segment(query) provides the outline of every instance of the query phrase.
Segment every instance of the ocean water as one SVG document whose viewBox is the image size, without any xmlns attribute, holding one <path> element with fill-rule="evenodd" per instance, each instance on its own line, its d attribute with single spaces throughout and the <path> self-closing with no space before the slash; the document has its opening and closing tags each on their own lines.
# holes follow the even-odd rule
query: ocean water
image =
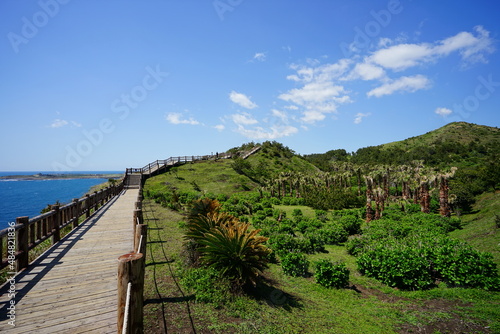
<svg viewBox="0 0 500 334">
<path fill-rule="evenodd" d="M 15 221 L 16 217 L 25 216 L 33 217 L 39 215 L 41 210 L 45 208 L 48 204 L 53 204 L 58 201 L 63 204 L 71 202 L 73 198 L 80 198 L 93 186 L 107 181 L 107 179 L 99 178 L 93 179 L 71 179 L 49 180 L 35 180 L 31 181 L 21 180 L 0 180 L 0 231 L 8 226 L 8 222 Z M 0 176 L 17 175 L 32 175 L 40 173 L 47 174 L 55 174 L 52 172 L 0 172 Z M 90 172 L 64 172 L 64 174 L 112 174 L 123 173 L 123 171 L 95 171 Z"/>
</svg>

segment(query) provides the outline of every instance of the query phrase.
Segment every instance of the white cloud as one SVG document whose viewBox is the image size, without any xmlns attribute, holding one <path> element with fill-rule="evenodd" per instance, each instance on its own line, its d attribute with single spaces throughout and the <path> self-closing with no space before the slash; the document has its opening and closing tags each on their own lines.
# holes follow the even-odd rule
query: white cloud
<svg viewBox="0 0 500 334">
<path fill-rule="evenodd" d="M 425 61 L 429 61 L 433 54 L 430 45 L 426 44 L 422 44 L 418 45 L 414 44 L 399 44 L 377 51 L 367 59 L 370 61 L 385 68 L 396 70 L 401 70 L 418 65 Z"/>
<path fill-rule="evenodd" d="M 487 62 L 485 55 L 494 52 L 492 39 L 489 36 L 489 32 L 480 26 L 474 28 L 475 35 L 469 32 L 460 32 L 455 35 L 434 43 L 408 44 L 401 44 L 395 45 L 376 51 L 364 61 L 373 63 L 386 68 L 398 71 L 433 61 L 440 57 L 447 56 L 453 52 L 459 52 L 464 63 Z"/>
<path fill-rule="evenodd" d="M 82 124 L 75 121 L 71 121 L 72 125 L 76 127 L 81 127 L 82 125 Z"/>
<path fill-rule="evenodd" d="M 169 123 L 177 125 L 179 124 L 198 125 L 201 123 L 190 117 L 187 119 L 182 119 L 183 115 L 180 113 L 171 112 L 173 113 L 168 113 L 165 117 L 165 118 Z"/>
<path fill-rule="evenodd" d="M 392 44 L 393 43 L 391 39 L 387 38 L 380 38 L 378 43 L 378 47 L 380 48 L 384 48 Z"/>
<path fill-rule="evenodd" d="M 426 77 L 422 75 L 416 75 L 414 76 L 404 76 L 398 79 L 390 81 L 368 92 L 366 96 L 370 97 L 372 96 L 379 97 L 386 95 L 389 95 L 399 91 L 414 92 L 418 90 L 429 88 L 431 84 L 430 80 Z"/>
<path fill-rule="evenodd" d="M 272 109 L 271 112 L 272 116 L 276 117 L 282 121 L 280 122 L 287 123 L 288 123 L 288 115 L 285 111 L 275 110 L 277 109 Z"/>
<path fill-rule="evenodd" d="M 311 124 L 324 120 L 326 118 L 325 113 L 318 110 L 310 109 L 312 110 L 308 110 L 304 111 L 303 116 L 301 119 L 303 122 Z"/>
<path fill-rule="evenodd" d="M 219 125 L 215 125 L 214 128 L 220 132 L 224 130 L 225 128 L 226 127 L 222 124 L 217 124 Z"/>
<path fill-rule="evenodd" d="M 358 63 L 350 73 L 343 79 L 346 80 L 352 80 L 356 79 L 369 80 L 381 79 L 385 77 L 385 72 L 383 68 L 379 66 L 369 63 Z"/>
<path fill-rule="evenodd" d="M 272 140 L 292 135 L 298 132 L 298 129 L 295 127 L 287 125 L 281 126 L 272 126 L 266 130 L 262 127 L 257 127 L 250 129 L 245 128 L 244 126 L 240 125 L 236 131 L 237 132 L 249 139 L 256 140 Z"/>
<path fill-rule="evenodd" d="M 238 125 L 251 125 L 256 124 L 259 122 L 249 114 L 247 113 L 239 113 L 237 114 L 233 114 L 230 116 L 233 122 Z"/>
<path fill-rule="evenodd" d="M 253 109 L 257 107 L 257 106 L 258 105 L 251 101 L 249 97 L 248 98 L 245 94 L 234 92 L 236 91 L 232 91 L 229 95 L 231 101 L 247 109 Z"/>
<path fill-rule="evenodd" d="M 300 88 L 294 88 L 285 93 L 279 95 L 279 99 L 289 102 L 294 103 L 284 108 L 291 110 L 301 110 L 302 114 L 301 120 L 306 123 L 313 123 L 324 120 L 327 113 L 336 113 L 338 105 L 345 103 L 351 102 L 347 92 L 342 85 L 335 84 L 340 77 L 345 74 L 352 62 L 347 59 L 342 59 L 336 63 L 322 65 L 309 67 L 304 66 L 292 65 L 291 68 L 297 72 L 287 77 L 287 79 L 303 84 Z M 317 62 L 310 61 L 313 65 Z"/>
<path fill-rule="evenodd" d="M 337 85 L 336 87 L 332 82 L 326 81 L 317 81 L 309 83 L 298 89 L 292 89 L 287 93 L 279 95 L 279 98 L 288 102 L 292 102 L 300 105 L 305 106 L 311 103 L 316 103 L 320 104 L 332 99 L 338 96 L 344 92 L 344 87 Z"/>
<path fill-rule="evenodd" d="M 49 127 L 53 128 L 57 128 L 65 126 L 69 124 L 68 121 L 59 119 L 55 119 L 51 124 Z"/>
<path fill-rule="evenodd" d="M 440 107 L 442 108 L 437 108 L 434 112 L 438 115 L 444 117 L 449 116 L 453 111 L 447 108 Z"/>
<path fill-rule="evenodd" d="M 253 58 L 253 60 L 261 61 L 262 62 L 266 60 L 266 54 L 264 53 L 256 53 Z"/>
<path fill-rule="evenodd" d="M 366 117 L 367 117 L 371 115 L 371 113 L 357 113 L 355 118 L 354 121 L 355 124 L 360 124 L 365 116 Z"/>
</svg>

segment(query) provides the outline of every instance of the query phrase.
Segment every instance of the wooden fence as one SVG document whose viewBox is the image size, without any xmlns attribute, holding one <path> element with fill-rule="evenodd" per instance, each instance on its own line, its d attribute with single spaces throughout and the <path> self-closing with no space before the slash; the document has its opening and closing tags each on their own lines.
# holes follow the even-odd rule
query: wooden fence
<svg viewBox="0 0 500 334">
<path fill-rule="evenodd" d="M 57 243 L 61 238 L 61 230 L 65 227 L 71 224 L 72 229 L 77 227 L 82 216 L 86 219 L 94 212 L 123 190 L 124 183 L 123 181 L 116 185 L 111 186 L 78 199 L 74 199 L 71 203 L 61 206 L 57 205 L 53 205 L 51 211 L 29 219 L 29 217 L 17 217 L 15 224 L 10 223 L 9 227 L 0 231 L 0 253 L 1 257 L 0 270 L 8 266 L 11 271 L 19 271 L 27 267 L 29 263 L 29 252 L 46 240 L 52 237 L 52 244 Z"/>
<path fill-rule="evenodd" d="M 231 154 L 227 153 L 218 153 L 214 155 L 194 156 L 187 156 L 171 157 L 167 159 L 163 160 L 157 160 L 141 168 L 126 168 L 126 175 L 131 174 L 151 175 L 157 173 L 161 170 L 171 166 L 174 166 L 190 162 L 209 160 L 220 159 L 224 159 L 231 158 Z"/>
<path fill-rule="evenodd" d="M 142 182 L 141 182 L 133 216 L 134 246 L 134 252 L 122 255 L 118 259 L 118 278 L 117 282 L 118 298 L 118 306 L 117 319 L 118 333 L 128 334 L 129 333 L 143 333 L 143 302 L 144 280 L 146 257 L 147 233 L 147 225 L 143 224 L 142 203 Z"/>
</svg>

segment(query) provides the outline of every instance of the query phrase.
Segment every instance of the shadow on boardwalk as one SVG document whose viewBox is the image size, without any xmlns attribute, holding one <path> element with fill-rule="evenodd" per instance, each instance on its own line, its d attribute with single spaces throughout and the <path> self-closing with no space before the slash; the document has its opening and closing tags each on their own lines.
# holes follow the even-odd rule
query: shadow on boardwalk
<svg viewBox="0 0 500 334">
<path fill-rule="evenodd" d="M 61 260 L 73 247 L 96 223 L 123 194 L 123 193 L 113 198 L 96 212 L 85 222 L 80 225 L 69 233 L 56 244 L 50 248 L 29 265 L 27 268 L 17 274 L 15 278 L 16 286 L 15 300 L 17 304 L 23 299 L 50 270 L 59 265 L 62 264 Z M 0 322 L 9 320 L 8 315 L 9 299 L 0 302 Z M 9 293 L 10 286 L 8 283 L 0 288 L 0 298 Z"/>
</svg>

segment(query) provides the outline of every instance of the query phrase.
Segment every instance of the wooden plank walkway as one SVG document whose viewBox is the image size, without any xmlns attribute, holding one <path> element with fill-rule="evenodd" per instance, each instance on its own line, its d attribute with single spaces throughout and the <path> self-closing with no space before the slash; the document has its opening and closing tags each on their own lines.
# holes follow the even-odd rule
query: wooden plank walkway
<svg viewBox="0 0 500 334">
<path fill-rule="evenodd" d="M 117 257 L 133 251 L 133 212 L 139 189 L 128 189 L 102 207 L 94 216 L 71 232 L 59 243 L 45 253 L 26 269 L 16 276 L 16 302 L 15 327 L 9 325 L 6 317 L 9 300 L 6 286 L 0 292 L 0 332 L 15 333 L 117 333 Z"/>
</svg>

